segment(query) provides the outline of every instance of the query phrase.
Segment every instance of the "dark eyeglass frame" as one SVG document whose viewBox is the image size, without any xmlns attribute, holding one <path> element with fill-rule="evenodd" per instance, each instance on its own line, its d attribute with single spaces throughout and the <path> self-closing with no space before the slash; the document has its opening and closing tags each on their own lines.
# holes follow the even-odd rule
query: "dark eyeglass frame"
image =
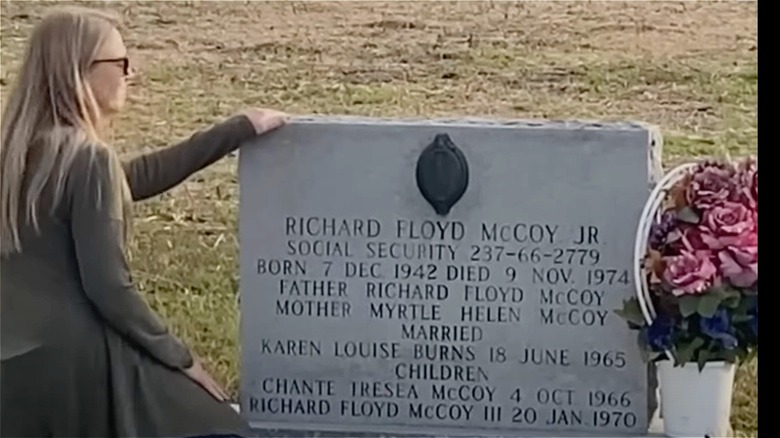
<svg viewBox="0 0 780 438">
<path fill-rule="evenodd" d="M 99 59 L 94 61 L 93 64 L 104 63 L 115 63 L 122 62 L 123 73 L 126 77 L 129 73 L 129 58 L 127 56 L 123 57 L 110 59 Z"/>
</svg>

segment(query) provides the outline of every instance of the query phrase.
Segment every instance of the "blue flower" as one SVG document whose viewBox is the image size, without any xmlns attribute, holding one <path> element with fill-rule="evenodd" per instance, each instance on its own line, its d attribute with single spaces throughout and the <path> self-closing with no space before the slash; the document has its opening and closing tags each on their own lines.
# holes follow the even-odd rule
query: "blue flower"
<svg viewBox="0 0 780 438">
<path fill-rule="evenodd" d="M 666 315 L 660 314 L 653 320 L 646 333 L 646 342 L 649 344 L 653 351 L 661 352 L 672 348 L 672 332 L 674 325 L 674 321 Z"/>
<path fill-rule="evenodd" d="M 711 318 L 700 318 L 700 328 L 702 333 L 718 341 L 721 347 L 730 350 L 736 348 L 738 342 L 736 338 L 732 333 L 732 328 L 729 316 L 725 309 L 718 309 Z"/>
<path fill-rule="evenodd" d="M 652 224 L 650 231 L 648 245 L 653 249 L 659 249 L 666 243 L 668 234 L 676 227 L 678 222 L 676 213 L 673 211 L 667 211 L 662 216 L 660 221 Z"/>
<path fill-rule="evenodd" d="M 758 317 L 757 298 L 747 313 L 753 317 L 750 322 L 750 326 L 754 335 L 757 337 L 758 335 Z"/>
</svg>

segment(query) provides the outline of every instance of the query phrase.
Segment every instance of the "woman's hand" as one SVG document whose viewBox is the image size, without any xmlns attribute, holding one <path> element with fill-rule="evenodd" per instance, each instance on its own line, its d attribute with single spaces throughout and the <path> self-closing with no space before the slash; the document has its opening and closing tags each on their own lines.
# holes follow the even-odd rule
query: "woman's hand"
<svg viewBox="0 0 780 438">
<path fill-rule="evenodd" d="M 250 108 L 243 111 L 242 113 L 250 120 L 254 127 L 257 135 L 263 134 L 285 125 L 289 119 L 288 114 L 270 109 L 258 108 Z"/>
<path fill-rule="evenodd" d="M 202 366 L 201 361 L 197 358 L 195 358 L 191 367 L 183 370 L 184 374 L 200 385 L 219 401 L 225 401 L 229 398 L 225 391 L 220 387 L 212 377 Z"/>
</svg>

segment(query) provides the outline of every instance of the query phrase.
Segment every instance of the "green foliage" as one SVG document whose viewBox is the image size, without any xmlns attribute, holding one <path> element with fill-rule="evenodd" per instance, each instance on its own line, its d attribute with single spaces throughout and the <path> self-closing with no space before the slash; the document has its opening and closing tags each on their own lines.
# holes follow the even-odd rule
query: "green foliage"
<svg viewBox="0 0 780 438">
<path fill-rule="evenodd" d="M 686 206 L 681 209 L 677 212 L 677 219 L 684 222 L 692 224 L 697 224 L 701 221 L 698 215 L 691 207 Z"/>
<path fill-rule="evenodd" d="M 657 315 L 652 324 L 647 324 L 638 299 L 634 297 L 623 301 L 622 308 L 613 311 L 626 321 L 630 329 L 637 331 L 637 342 L 644 361 L 651 362 L 662 360 L 674 360 L 676 366 L 695 361 L 701 370 L 708 361 L 726 361 L 732 363 L 745 363 L 751 361 L 756 357 L 758 349 L 758 339 L 755 331 L 756 317 L 753 313 L 757 305 L 757 292 L 750 290 L 743 292 L 728 288 L 715 288 L 707 293 L 699 295 L 685 295 L 668 299 L 664 304 L 675 306 L 671 310 L 679 317 L 675 320 L 669 319 L 667 315 Z M 658 321 L 666 319 L 667 326 Z"/>
</svg>

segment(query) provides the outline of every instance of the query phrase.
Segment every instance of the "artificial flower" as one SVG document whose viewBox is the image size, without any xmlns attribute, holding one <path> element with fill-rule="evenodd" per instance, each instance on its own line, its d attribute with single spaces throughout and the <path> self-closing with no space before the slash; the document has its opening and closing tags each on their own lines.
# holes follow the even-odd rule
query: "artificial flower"
<svg viewBox="0 0 780 438">
<path fill-rule="evenodd" d="M 757 161 L 750 159 L 744 162 L 740 167 L 739 173 L 740 193 L 740 201 L 748 208 L 757 212 L 758 206 L 757 186 L 758 182 L 758 166 Z"/>
<path fill-rule="evenodd" d="M 758 311 L 757 296 L 753 303 L 748 312 L 748 313 L 752 318 L 750 322 L 750 326 L 754 336 L 758 337 Z"/>
<path fill-rule="evenodd" d="M 733 326 L 730 319 L 729 313 L 724 309 L 718 309 L 712 317 L 706 318 L 702 317 L 700 320 L 700 329 L 702 333 L 717 341 L 722 349 L 731 350 L 737 347 L 738 342 L 733 333 Z"/>
<path fill-rule="evenodd" d="M 686 195 L 689 204 L 700 210 L 709 208 L 712 206 L 733 198 L 737 192 L 737 187 L 735 178 L 736 172 L 731 166 L 715 163 L 707 162 L 697 167 L 696 171 L 693 175 L 687 188 Z"/>
<path fill-rule="evenodd" d="M 652 349 L 653 351 L 660 352 L 666 351 L 672 347 L 672 333 L 674 326 L 674 321 L 665 314 L 659 314 L 648 328 L 645 335 L 645 340 Z"/>
<path fill-rule="evenodd" d="M 732 202 L 726 202 L 721 205 L 717 205 L 706 211 L 704 216 L 703 225 L 706 231 L 701 236 L 704 241 L 710 248 L 715 250 L 723 248 L 727 246 L 738 246 L 740 241 L 743 240 L 745 235 L 755 232 L 757 227 L 756 214 L 747 208 L 744 204 Z"/>
<path fill-rule="evenodd" d="M 666 269 L 664 273 L 664 279 L 672 288 L 672 292 L 675 296 L 679 296 L 689 294 L 699 294 L 703 293 L 712 285 L 717 273 L 716 267 L 711 260 L 708 252 L 698 252 L 684 251 L 678 256 L 673 256 L 666 259 Z"/>
<path fill-rule="evenodd" d="M 746 360 L 757 348 L 758 322 L 757 294 L 758 274 L 758 234 L 757 161 L 750 159 L 739 164 L 709 161 L 700 164 L 667 188 L 664 199 L 653 213 L 656 219 L 647 236 L 647 249 L 642 265 L 646 281 L 642 282 L 643 297 L 650 300 L 655 316 L 651 324 L 637 325 L 637 318 L 643 319 L 639 296 L 635 306 L 624 306 L 623 315 L 631 329 L 642 330 L 641 344 L 650 361 L 669 359 L 668 353 L 678 352 L 682 361 L 703 363 L 712 360 Z"/>
<path fill-rule="evenodd" d="M 648 243 L 651 249 L 660 249 L 663 245 L 667 243 L 668 236 L 673 232 L 678 225 L 678 221 L 675 213 L 671 209 L 663 214 L 660 221 L 652 224 L 650 232 L 650 237 Z"/>
<path fill-rule="evenodd" d="M 717 254 L 720 262 L 720 271 L 723 277 L 729 281 L 732 285 L 738 288 L 745 288 L 752 287 L 758 280 L 758 249 L 757 244 L 754 246 L 731 246 L 724 249 Z"/>
</svg>

